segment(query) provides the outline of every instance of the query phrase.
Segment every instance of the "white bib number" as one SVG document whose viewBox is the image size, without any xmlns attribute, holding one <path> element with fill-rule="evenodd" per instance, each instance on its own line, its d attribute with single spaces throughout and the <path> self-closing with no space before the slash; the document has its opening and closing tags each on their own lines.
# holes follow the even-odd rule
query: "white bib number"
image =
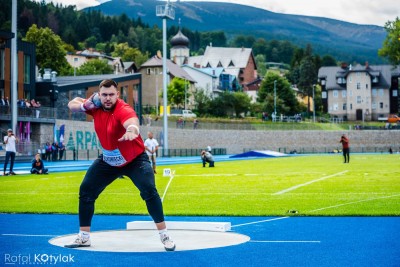
<svg viewBox="0 0 400 267">
<path fill-rule="evenodd" d="M 127 162 L 119 150 L 120 149 L 111 150 L 113 151 L 109 150 L 103 149 L 103 161 L 110 165 L 111 166 L 120 166 L 126 163 Z"/>
</svg>

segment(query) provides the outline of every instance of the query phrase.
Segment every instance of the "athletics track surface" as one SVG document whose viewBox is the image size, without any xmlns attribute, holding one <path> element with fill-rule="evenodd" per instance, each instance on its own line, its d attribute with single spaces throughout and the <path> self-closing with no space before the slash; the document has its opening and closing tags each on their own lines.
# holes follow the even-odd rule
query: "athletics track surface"
<svg viewBox="0 0 400 267">
<path fill-rule="evenodd" d="M 57 236 L 76 233 L 78 222 L 77 215 L 0 214 L 0 266 L 19 266 L 42 265 L 65 266 L 187 266 L 400 266 L 400 217 L 183 217 L 167 216 L 165 220 L 205 222 L 231 222 L 233 232 L 249 236 L 250 241 L 238 245 L 209 249 L 169 252 L 141 252 L 136 253 L 84 251 L 77 249 L 68 249 L 52 245 L 47 241 Z M 150 220 L 149 216 L 117 216 L 95 215 L 92 231 L 115 230 L 126 229 L 126 222 L 137 220 Z M 92 162 L 59 162 L 46 164 L 50 171 L 83 170 Z M 17 163 L 15 172 L 25 172 L 29 166 L 23 163 Z M 158 165 L 173 164 L 172 159 L 168 159 Z M 220 157 L 217 161 L 228 160 L 228 157 Z M 188 158 L 186 162 L 191 163 L 192 159 Z M 193 162 L 199 162 L 197 157 Z"/>
</svg>

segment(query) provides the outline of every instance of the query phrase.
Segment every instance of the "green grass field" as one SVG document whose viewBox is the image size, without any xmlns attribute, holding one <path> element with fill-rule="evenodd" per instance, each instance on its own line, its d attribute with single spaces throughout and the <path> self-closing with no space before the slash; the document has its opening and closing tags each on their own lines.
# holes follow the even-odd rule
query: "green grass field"
<svg viewBox="0 0 400 267">
<path fill-rule="evenodd" d="M 217 162 L 215 168 L 202 168 L 201 163 L 164 166 L 157 167 L 160 174 L 165 167 L 177 171 L 164 200 L 165 215 L 193 215 L 274 216 L 296 216 L 300 215 L 311 216 L 321 215 L 326 216 L 400 216 L 400 154 L 351 154 L 351 164 L 342 164 L 342 155 L 319 155 L 223 162 Z M 76 214 L 78 209 L 78 192 L 80 183 L 85 172 L 69 172 L 65 173 L 54 173 L 45 176 L 33 175 L 23 175 L 0 177 L 0 213 L 59 213 Z M 138 192 L 129 179 L 118 179 L 107 188 L 96 202 L 96 214 L 147 214 L 145 203 L 141 200 Z M 158 174 L 156 178 L 159 194 L 163 195 L 169 179 Z M 287 211 L 298 211 L 293 213 Z"/>
</svg>

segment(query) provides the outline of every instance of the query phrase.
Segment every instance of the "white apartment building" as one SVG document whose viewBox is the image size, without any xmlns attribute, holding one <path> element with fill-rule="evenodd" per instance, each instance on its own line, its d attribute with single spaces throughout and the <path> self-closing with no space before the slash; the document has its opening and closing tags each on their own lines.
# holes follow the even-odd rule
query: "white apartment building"
<svg viewBox="0 0 400 267">
<path fill-rule="evenodd" d="M 390 65 L 374 65 L 369 66 L 367 62 L 366 66 L 356 65 L 356 67 L 344 65 L 340 67 L 323 67 L 319 69 L 318 79 L 322 89 L 322 99 L 324 111 L 328 113 L 333 117 L 351 121 L 356 120 L 363 120 L 367 121 L 376 120 L 380 117 L 387 117 L 389 113 L 399 114 L 399 88 L 400 66 L 394 67 Z"/>
</svg>

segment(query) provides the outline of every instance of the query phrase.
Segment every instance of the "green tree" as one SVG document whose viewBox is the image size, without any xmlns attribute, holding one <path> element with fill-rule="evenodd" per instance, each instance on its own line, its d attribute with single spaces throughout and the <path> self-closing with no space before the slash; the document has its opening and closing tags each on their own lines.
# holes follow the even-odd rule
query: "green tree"
<svg viewBox="0 0 400 267">
<path fill-rule="evenodd" d="M 65 57 L 66 56 L 66 52 L 64 48 L 65 44 L 58 35 L 54 34 L 52 30 L 48 28 L 38 28 L 36 24 L 33 24 L 29 29 L 26 35 L 26 37 L 22 40 L 36 44 L 36 53 L 37 65 L 42 69 L 47 68 L 57 71 L 61 76 L 70 68 Z"/>
<path fill-rule="evenodd" d="M 259 54 L 255 56 L 255 59 L 257 67 L 257 72 L 260 77 L 264 77 L 267 71 L 266 64 L 266 60 L 264 55 L 260 54 Z"/>
<path fill-rule="evenodd" d="M 261 83 L 260 88 L 257 94 L 257 102 L 263 103 L 266 110 L 263 110 L 272 114 L 274 111 L 273 105 L 275 96 L 274 90 L 274 81 L 276 81 L 277 114 L 284 114 L 288 113 L 293 114 L 300 112 L 301 108 L 291 87 L 287 79 L 273 72 L 268 72 Z"/>
<path fill-rule="evenodd" d="M 177 77 L 175 77 L 168 86 L 167 89 L 167 94 L 168 102 L 170 103 L 171 107 L 172 105 L 183 108 L 185 105 L 184 106 L 185 99 L 190 99 L 189 98 L 190 94 L 188 90 L 189 86 L 189 82 Z M 186 98 L 185 97 L 186 94 Z"/>
<path fill-rule="evenodd" d="M 232 93 L 225 91 L 217 97 L 211 101 L 210 106 L 209 114 L 218 117 L 225 117 L 229 116 L 229 117 L 233 116 L 235 99 Z"/>
<path fill-rule="evenodd" d="M 322 66 L 337 66 L 337 62 L 335 58 L 332 56 L 330 55 L 326 55 L 322 57 L 321 67 Z"/>
<path fill-rule="evenodd" d="M 387 32 L 387 35 L 382 47 L 378 52 L 379 55 L 388 59 L 391 64 L 396 65 L 400 64 L 400 21 L 399 17 L 396 17 L 395 21 L 390 21 L 386 22 L 384 27 Z"/>
<path fill-rule="evenodd" d="M 238 118 L 242 115 L 241 114 L 247 115 L 245 114 L 250 110 L 251 102 L 251 97 L 247 94 L 243 92 L 235 92 L 231 95 L 233 95 L 233 108 L 235 112 L 236 117 Z"/>
<path fill-rule="evenodd" d="M 313 85 L 317 83 L 317 72 L 318 72 L 315 66 L 314 59 L 312 55 L 312 50 L 311 45 L 307 45 L 304 58 L 301 60 L 299 70 L 299 76 L 298 88 L 306 95 L 308 100 L 307 103 L 307 111 L 310 112 L 310 96 L 312 95 Z"/>
<path fill-rule="evenodd" d="M 231 46 L 234 47 L 240 47 L 251 48 L 254 44 L 256 41 L 254 37 L 252 36 L 238 35 L 232 42 Z"/>
<path fill-rule="evenodd" d="M 200 88 L 197 88 L 194 92 L 194 94 L 193 95 L 196 108 L 196 110 L 199 114 L 204 115 L 208 113 L 210 106 L 210 104 L 212 100 L 210 96 L 206 94 L 204 89 Z"/>
<path fill-rule="evenodd" d="M 113 72 L 113 68 L 109 65 L 108 64 L 107 60 L 98 59 L 94 59 L 87 62 L 77 69 L 76 74 L 77 75 L 85 75 L 112 74 Z"/>
<path fill-rule="evenodd" d="M 137 48 L 131 48 L 127 42 L 124 43 L 122 43 L 115 45 L 114 50 L 111 54 L 114 57 L 120 57 L 124 61 L 134 61 L 138 66 L 145 62 L 149 57 L 148 53 L 142 54 L 140 50 Z"/>
</svg>

